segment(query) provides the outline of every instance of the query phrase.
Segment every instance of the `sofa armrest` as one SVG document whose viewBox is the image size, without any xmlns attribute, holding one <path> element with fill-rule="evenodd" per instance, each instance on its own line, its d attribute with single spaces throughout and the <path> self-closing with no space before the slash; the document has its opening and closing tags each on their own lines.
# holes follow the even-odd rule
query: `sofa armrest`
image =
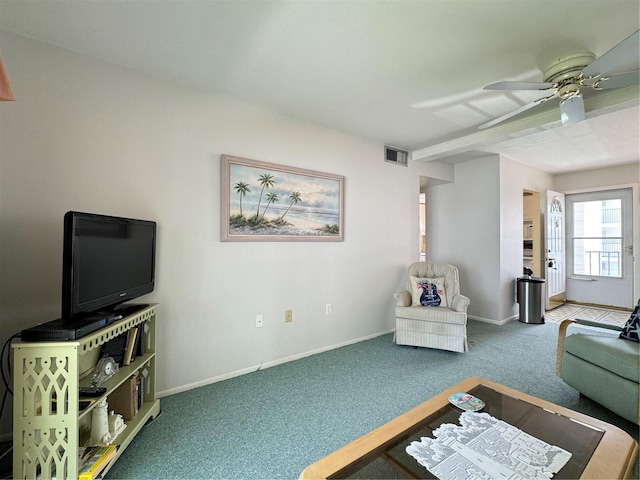
<svg viewBox="0 0 640 480">
<path fill-rule="evenodd" d="M 470 303 L 470 299 L 462 294 L 456 293 L 451 300 L 451 304 L 450 308 L 455 311 L 458 312 L 466 313 L 468 307 Z"/>
<path fill-rule="evenodd" d="M 405 290 L 394 294 L 394 298 L 396 299 L 398 308 L 399 307 L 405 307 L 410 306 L 412 302 L 412 298 L 410 292 L 409 292 Z"/>
</svg>

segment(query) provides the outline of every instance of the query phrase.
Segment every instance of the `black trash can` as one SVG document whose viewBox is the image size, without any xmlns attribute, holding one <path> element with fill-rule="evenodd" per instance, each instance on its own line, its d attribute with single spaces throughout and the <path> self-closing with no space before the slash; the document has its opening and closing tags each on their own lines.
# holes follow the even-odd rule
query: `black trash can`
<svg viewBox="0 0 640 480">
<path fill-rule="evenodd" d="M 534 324 L 543 324 L 545 321 L 544 317 L 545 307 L 544 291 L 545 279 L 528 276 L 517 278 L 517 301 L 519 305 L 519 321 L 523 323 Z"/>
</svg>

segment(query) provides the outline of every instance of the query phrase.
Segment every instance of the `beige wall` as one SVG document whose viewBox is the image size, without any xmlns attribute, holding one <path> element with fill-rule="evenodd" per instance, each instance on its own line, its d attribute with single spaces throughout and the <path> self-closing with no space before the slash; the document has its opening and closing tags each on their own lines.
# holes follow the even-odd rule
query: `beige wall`
<svg viewBox="0 0 640 480">
<path fill-rule="evenodd" d="M 418 259 L 419 245 L 418 199 L 420 177 L 429 167 L 413 162 L 406 168 L 383 162 L 383 145 L 310 124 L 227 97 L 209 95 L 16 36 L 2 34 L 2 52 L 18 101 L 0 105 L 0 322 L 3 340 L 25 328 L 60 316 L 62 217 L 68 209 L 147 219 L 158 221 L 157 289 L 144 300 L 158 303 L 158 390 L 167 394 L 386 332 L 394 328 L 393 293 L 406 283 L 406 265 Z M 220 154 L 229 154 L 345 176 L 345 241 L 337 243 L 311 242 L 220 242 Z M 293 309 L 293 323 L 284 323 L 284 310 Z M 255 328 L 255 315 L 264 315 L 264 328 Z M 324 315 L 326 303 L 333 303 L 333 315 Z"/>
<path fill-rule="evenodd" d="M 501 324 L 517 317 L 517 305 L 515 301 L 515 279 L 522 275 L 522 254 L 523 190 L 544 191 L 552 186 L 552 175 L 498 155 L 491 155 L 484 158 L 455 164 L 455 182 L 427 188 L 427 258 L 439 261 L 450 261 L 459 267 L 461 280 L 461 288 L 464 294 L 470 297 L 469 316 L 482 321 Z"/>
<path fill-rule="evenodd" d="M 554 190 L 564 193 L 573 193 L 593 189 L 597 190 L 621 185 L 636 184 L 640 183 L 640 162 L 630 164 L 563 174 L 558 174 L 554 175 Z M 639 202 L 636 197 L 635 202 Z"/>
</svg>

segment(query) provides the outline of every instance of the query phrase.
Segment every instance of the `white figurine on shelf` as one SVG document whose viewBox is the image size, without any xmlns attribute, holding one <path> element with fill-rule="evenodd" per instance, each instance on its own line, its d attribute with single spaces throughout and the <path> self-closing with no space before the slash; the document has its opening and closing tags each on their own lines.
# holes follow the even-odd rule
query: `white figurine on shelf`
<svg viewBox="0 0 640 480">
<path fill-rule="evenodd" d="M 109 415 L 108 421 L 109 425 L 109 431 L 112 440 L 116 438 L 127 426 L 124 422 L 122 415 L 116 414 L 113 410 Z"/>
<path fill-rule="evenodd" d="M 104 445 L 112 443 L 115 439 L 126 427 L 122 415 L 116 414 L 113 410 L 109 415 L 107 401 L 103 397 L 96 405 L 92 413 L 91 442 L 94 445 Z"/>
<path fill-rule="evenodd" d="M 108 413 L 108 407 L 106 398 L 99 400 L 92 412 L 91 437 L 91 441 L 92 445 L 96 445 L 109 444 L 111 437 L 109 430 Z"/>
</svg>

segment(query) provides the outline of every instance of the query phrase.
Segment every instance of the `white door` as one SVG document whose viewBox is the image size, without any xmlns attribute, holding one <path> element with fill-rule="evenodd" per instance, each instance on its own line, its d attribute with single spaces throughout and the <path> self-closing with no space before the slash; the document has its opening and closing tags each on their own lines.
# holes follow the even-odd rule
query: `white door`
<svg viewBox="0 0 640 480">
<path fill-rule="evenodd" d="M 547 193 L 547 203 L 545 213 L 545 250 L 546 290 L 547 308 L 549 305 L 549 300 L 552 296 L 564 299 L 565 287 L 565 224 L 564 220 L 565 210 L 565 199 L 564 194 L 548 190 Z"/>
<path fill-rule="evenodd" d="M 634 305 L 633 292 L 633 247 L 632 193 L 631 188 L 566 195 L 568 240 L 567 245 L 567 297 L 574 301 L 603 305 L 630 308 Z"/>
</svg>

